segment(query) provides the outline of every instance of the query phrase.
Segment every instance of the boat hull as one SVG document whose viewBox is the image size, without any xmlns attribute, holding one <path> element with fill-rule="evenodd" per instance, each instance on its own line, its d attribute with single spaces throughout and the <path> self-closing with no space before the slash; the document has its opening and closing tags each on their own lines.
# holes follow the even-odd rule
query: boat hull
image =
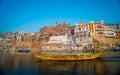
<svg viewBox="0 0 120 75">
<path fill-rule="evenodd" d="M 19 50 L 16 52 L 26 53 L 30 52 L 30 50 Z"/>
<path fill-rule="evenodd" d="M 38 58 L 42 60 L 87 60 L 99 58 L 103 53 L 101 52 L 94 54 L 88 54 L 84 55 L 86 54 L 78 55 L 71 55 L 57 56 L 53 56 L 55 55 L 49 56 L 39 55 L 35 54 L 35 57 Z"/>
</svg>

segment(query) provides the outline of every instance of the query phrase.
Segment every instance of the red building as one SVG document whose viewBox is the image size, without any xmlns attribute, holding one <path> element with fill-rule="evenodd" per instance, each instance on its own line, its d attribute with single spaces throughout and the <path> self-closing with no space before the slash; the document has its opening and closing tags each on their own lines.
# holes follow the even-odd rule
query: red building
<svg viewBox="0 0 120 75">
<path fill-rule="evenodd" d="M 120 32 L 116 32 L 116 38 L 119 39 L 120 39 Z"/>
</svg>

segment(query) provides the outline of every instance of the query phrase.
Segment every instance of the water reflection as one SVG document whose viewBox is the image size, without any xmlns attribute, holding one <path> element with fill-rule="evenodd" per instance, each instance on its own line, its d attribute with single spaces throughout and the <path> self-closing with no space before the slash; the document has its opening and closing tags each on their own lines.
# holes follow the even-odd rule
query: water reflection
<svg viewBox="0 0 120 75">
<path fill-rule="evenodd" d="M 119 69 L 120 65 L 119 63 L 115 64 L 117 63 L 101 62 L 104 60 L 100 59 L 96 59 L 98 60 L 83 61 L 71 61 L 67 62 L 59 61 L 41 61 L 37 62 L 37 66 L 38 66 L 40 71 L 41 71 L 42 74 L 47 75 L 51 74 L 54 75 L 52 74 L 57 75 L 118 75 L 119 73 Z"/>
<path fill-rule="evenodd" d="M 2 58 L 1 56 L 1 63 L 4 63 L 4 60 L 6 53 L 1 54 Z"/>
<path fill-rule="evenodd" d="M 35 72 L 37 71 L 33 72 L 31 72 L 35 70 L 35 67 L 34 69 L 33 65 L 31 61 L 32 55 L 31 53 L 21 53 L 13 52 L 9 52 L 5 54 L 4 57 L 4 62 L 1 62 L 0 65 L 0 75 L 35 75 L 33 73 L 37 74 Z M 3 56 L 0 56 L 0 58 L 3 58 Z"/>
<path fill-rule="evenodd" d="M 95 67 L 95 63 L 93 61 L 87 62 L 89 61 L 84 61 L 80 62 L 76 61 L 68 62 L 64 62 L 50 61 L 46 61 L 44 62 L 38 62 L 38 65 L 40 70 L 43 69 L 42 73 L 44 73 L 46 75 L 50 74 L 61 75 L 81 75 L 79 74 L 86 75 L 94 75 Z"/>
<path fill-rule="evenodd" d="M 38 60 L 32 56 L 35 54 L 31 52 L 29 53 L 21 53 L 13 52 L 10 52 L 6 53 L 0 53 L 1 57 L 0 55 L 0 75 L 120 75 L 120 68 L 119 70 L 120 64 L 120 57 L 118 53 L 118 56 L 115 56 L 103 57 L 99 59 L 86 61 L 42 61 Z"/>
<path fill-rule="evenodd" d="M 116 55 L 115 53 L 112 57 L 111 53 L 110 56 L 100 58 L 100 59 L 85 61 L 65 61 L 67 62 L 63 61 L 37 61 L 36 64 L 38 66 L 40 73 L 39 75 L 47 75 L 51 74 L 54 75 L 120 75 L 120 68 L 119 70 L 120 64 L 120 58 L 119 54 Z M 106 56 L 105 54 L 104 56 Z"/>
</svg>

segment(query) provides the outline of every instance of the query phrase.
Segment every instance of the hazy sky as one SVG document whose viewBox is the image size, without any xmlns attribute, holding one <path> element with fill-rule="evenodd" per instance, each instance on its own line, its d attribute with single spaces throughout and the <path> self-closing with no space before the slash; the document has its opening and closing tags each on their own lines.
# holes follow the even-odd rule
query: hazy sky
<svg viewBox="0 0 120 75">
<path fill-rule="evenodd" d="M 78 23 L 81 21 L 83 21 L 83 23 L 87 23 L 92 20 L 97 21 L 101 20 L 101 19 L 105 21 L 105 23 L 113 23 L 120 22 L 120 0 L 0 0 L 0 32 L 9 32 L 20 31 L 31 32 L 35 32 L 39 31 L 39 28 L 46 26 L 51 26 L 49 25 L 55 26 L 56 21 L 60 22 L 64 22 L 65 21 L 66 23 L 70 23 L 71 27 L 72 26 L 76 23 Z"/>
</svg>

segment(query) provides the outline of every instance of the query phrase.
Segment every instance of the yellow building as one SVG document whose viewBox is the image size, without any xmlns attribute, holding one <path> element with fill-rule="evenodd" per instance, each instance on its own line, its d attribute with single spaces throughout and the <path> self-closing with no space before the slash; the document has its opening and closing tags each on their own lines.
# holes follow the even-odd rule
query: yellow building
<svg viewBox="0 0 120 75">
<path fill-rule="evenodd" d="M 103 34 L 105 29 L 104 27 L 105 25 L 103 20 L 98 21 L 100 22 L 89 21 L 91 22 L 88 24 L 86 24 L 87 29 L 92 32 L 93 36 L 93 38 L 96 38 L 97 34 Z"/>
</svg>

